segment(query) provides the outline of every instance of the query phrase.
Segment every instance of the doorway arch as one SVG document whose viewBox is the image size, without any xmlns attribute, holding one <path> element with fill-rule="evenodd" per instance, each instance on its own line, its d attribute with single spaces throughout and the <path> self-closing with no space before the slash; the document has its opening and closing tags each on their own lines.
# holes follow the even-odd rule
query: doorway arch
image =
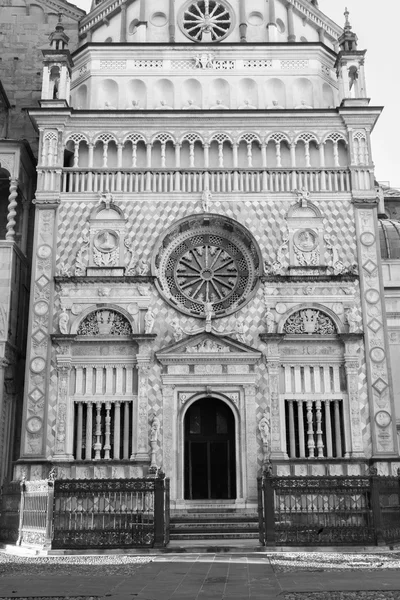
<svg viewBox="0 0 400 600">
<path fill-rule="evenodd" d="M 236 430 L 235 417 L 233 412 L 227 403 L 214 397 L 201 398 L 193 403 L 186 412 L 184 421 L 184 500 L 211 500 L 236 499 L 237 495 L 236 468 Z"/>
</svg>

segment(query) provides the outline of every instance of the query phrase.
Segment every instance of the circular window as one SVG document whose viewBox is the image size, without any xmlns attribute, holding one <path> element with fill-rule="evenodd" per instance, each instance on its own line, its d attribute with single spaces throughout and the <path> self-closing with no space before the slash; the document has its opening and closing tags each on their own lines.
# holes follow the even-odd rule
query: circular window
<svg viewBox="0 0 400 600">
<path fill-rule="evenodd" d="M 263 15 L 259 12 L 251 12 L 248 16 L 248 23 L 253 26 L 259 26 L 263 24 L 264 20 Z"/>
<path fill-rule="evenodd" d="M 234 14 L 233 10 L 227 3 L 214 0 L 198 0 L 197 2 L 189 1 L 182 9 L 180 21 L 182 29 L 186 36 L 195 41 L 207 43 L 220 41 L 226 37 L 230 32 L 234 24 Z"/>
<path fill-rule="evenodd" d="M 232 220 L 218 215 L 199 215 L 189 219 L 185 219 L 172 226 L 158 243 L 153 256 L 153 271 L 158 277 L 156 283 L 158 290 L 170 304 L 183 313 L 198 317 L 204 317 L 205 304 L 211 302 L 216 317 L 222 317 L 238 310 L 252 297 L 262 270 L 262 258 L 255 240 L 247 230 Z"/>
<path fill-rule="evenodd" d="M 155 12 L 150 19 L 150 21 L 154 26 L 161 27 L 166 25 L 168 20 L 166 15 L 164 13 L 160 12 Z"/>
</svg>

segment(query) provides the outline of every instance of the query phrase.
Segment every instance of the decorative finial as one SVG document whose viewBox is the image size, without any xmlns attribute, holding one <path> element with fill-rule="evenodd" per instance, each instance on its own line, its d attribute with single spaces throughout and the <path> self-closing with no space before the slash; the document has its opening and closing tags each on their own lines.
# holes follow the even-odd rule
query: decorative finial
<svg viewBox="0 0 400 600">
<path fill-rule="evenodd" d="M 344 16 L 345 14 L 345 28 L 347 28 L 351 29 L 351 25 L 349 19 L 350 12 L 349 11 L 347 6 L 345 9 Z"/>
</svg>

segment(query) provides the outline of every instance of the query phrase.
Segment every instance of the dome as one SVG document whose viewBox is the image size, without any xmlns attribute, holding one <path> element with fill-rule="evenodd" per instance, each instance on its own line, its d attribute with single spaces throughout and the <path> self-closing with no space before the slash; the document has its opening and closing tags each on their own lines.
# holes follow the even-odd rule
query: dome
<svg viewBox="0 0 400 600">
<path fill-rule="evenodd" d="M 400 222 L 388 219 L 379 219 L 378 224 L 379 228 L 381 255 L 383 260 L 392 259 L 400 259 Z"/>
</svg>

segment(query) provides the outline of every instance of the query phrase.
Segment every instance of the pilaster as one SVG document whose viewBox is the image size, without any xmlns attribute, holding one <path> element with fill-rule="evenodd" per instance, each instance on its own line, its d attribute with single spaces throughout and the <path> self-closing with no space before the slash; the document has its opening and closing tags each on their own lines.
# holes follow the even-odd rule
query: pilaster
<svg viewBox="0 0 400 600">
<path fill-rule="evenodd" d="M 359 241 L 358 246 L 360 277 L 365 338 L 365 347 L 367 366 L 368 396 L 370 412 L 373 454 L 374 459 L 398 456 L 395 413 L 390 368 L 388 360 L 389 354 L 387 324 L 384 303 L 384 291 L 380 263 L 380 256 L 378 247 L 379 239 L 377 227 L 377 210 L 376 203 L 366 203 L 358 202 L 354 203 L 357 237 Z"/>
<path fill-rule="evenodd" d="M 49 400 L 50 376 L 51 343 L 50 336 L 52 328 L 54 286 L 53 285 L 55 254 L 55 237 L 57 202 L 45 204 L 36 204 L 35 233 L 33 246 L 35 250 L 33 257 L 30 308 L 30 316 L 28 328 L 27 356 L 25 382 L 25 392 L 22 422 L 21 447 L 21 458 L 30 459 L 36 459 L 45 458 L 46 452 L 47 420 L 47 408 Z"/>
</svg>

